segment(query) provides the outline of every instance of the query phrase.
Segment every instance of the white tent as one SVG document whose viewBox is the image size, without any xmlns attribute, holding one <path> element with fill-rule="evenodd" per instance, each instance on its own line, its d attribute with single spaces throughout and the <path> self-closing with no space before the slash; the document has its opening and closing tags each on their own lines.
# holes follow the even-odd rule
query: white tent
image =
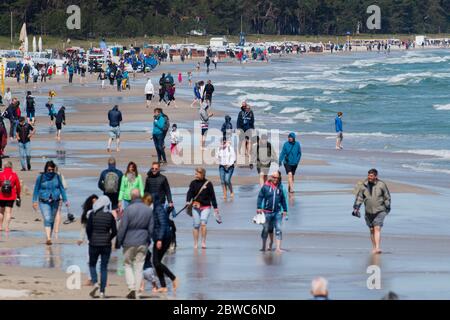
<svg viewBox="0 0 450 320">
<path fill-rule="evenodd" d="M 36 38 L 37 37 L 33 36 L 32 47 L 32 52 L 36 52 L 37 51 L 37 47 Z"/>
<path fill-rule="evenodd" d="M 39 53 L 40 52 L 42 52 L 42 37 L 39 37 L 38 46 Z"/>
<path fill-rule="evenodd" d="M 20 50 L 23 52 L 28 52 L 28 41 L 26 28 L 26 24 L 24 23 L 21 28 L 19 40 L 20 40 L 21 44 Z"/>
<path fill-rule="evenodd" d="M 24 52 L 28 53 L 29 49 L 28 35 L 25 39 L 24 44 Z"/>
</svg>

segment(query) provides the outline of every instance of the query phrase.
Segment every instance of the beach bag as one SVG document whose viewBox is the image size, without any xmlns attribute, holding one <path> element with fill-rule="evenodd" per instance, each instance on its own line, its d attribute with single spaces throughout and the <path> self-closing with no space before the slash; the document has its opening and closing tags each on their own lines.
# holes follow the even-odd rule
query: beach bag
<svg viewBox="0 0 450 320">
<path fill-rule="evenodd" d="M 105 177 L 104 184 L 104 191 L 109 194 L 118 193 L 119 189 L 119 176 L 114 172 L 108 172 Z"/>
<path fill-rule="evenodd" d="M 256 214 L 253 218 L 253 223 L 256 224 L 261 225 L 265 224 L 266 221 L 265 214 Z"/>
<path fill-rule="evenodd" d="M 209 182 L 210 181 L 206 181 L 202 186 L 195 197 L 194 197 L 186 207 L 186 213 L 190 216 L 192 217 L 193 213 L 192 212 L 194 206 L 194 202 L 196 202 L 196 200 L 203 190 L 207 188 L 206 187 Z"/>
</svg>

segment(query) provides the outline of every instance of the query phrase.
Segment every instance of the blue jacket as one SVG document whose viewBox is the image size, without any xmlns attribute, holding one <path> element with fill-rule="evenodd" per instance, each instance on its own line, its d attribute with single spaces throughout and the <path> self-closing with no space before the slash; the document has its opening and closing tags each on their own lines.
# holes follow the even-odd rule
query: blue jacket
<svg viewBox="0 0 450 320">
<path fill-rule="evenodd" d="M 119 178 L 119 188 L 120 188 L 122 176 L 124 174 L 113 165 L 108 165 L 108 169 L 105 169 L 101 174 L 98 183 L 98 188 L 104 192 L 104 184 L 106 176 L 109 172 L 113 172 L 117 174 Z"/>
<path fill-rule="evenodd" d="M 257 204 L 257 209 L 262 209 L 267 212 L 280 212 L 282 211 L 287 212 L 287 205 L 286 198 L 283 191 L 279 186 L 274 186 L 271 182 L 266 182 L 261 189 L 258 195 Z"/>
<path fill-rule="evenodd" d="M 195 85 L 194 88 L 194 95 L 196 99 L 201 99 L 201 95 L 198 87 Z"/>
<path fill-rule="evenodd" d="M 159 199 L 159 195 L 156 193 L 152 194 L 154 203 L 153 212 L 154 221 L 153 238 L 154 241 L 162 241 L 170 238 L 171 235 L 170 230 L 169 220 L 169 216 L 161 203 Z"/>
<path fill-rule="evenodd" d="M 336 132 L 343 132 L 343 126 L 342 119 L 340 117 L 336 117 L 335 120 L 335 126 Z"/>
<path fill-rule="evenodd" d="M 155 120 L 153 124 L 153 132 L 151 132 L 155 135 L 159 135 L 163 134 L 163 131 L 165 123 L 165 118 L 164 118 L 161 113 Z"/>
<path fill-rule="evenodd" d="M 117 106 L 114 106 L 108 113 L 109 126 L 114 127 L 120 126 L 120 122 L 122 121 L 122 115 Z"/>
<path fill-rule="evenodd" d="M 51 199 L 54 201 L 58 201 L 62 198 L 65 203 L 67 200 L 67 196 L 62 183 L 61 179 L 59 175 L 55 173 L 42 173 L 37 177 L 34 189 L 33 196 L 33 202 L 37 202 L 42 200 L 44 201 L 48 201 Z"/>
<path fill-rule="evenodd" d="M 299 142 L 295 141 L 291 144 L 288 140 L 283 146 L 282 152 L 280 154 L 279 160 L 279 164 L 281 165 L 286 163 L 285 159 L 286 155 L 288 159 L 287 164 L 290 165 L 298 165 L 301 159 L 302 154 L 301 150 L 301 146 Z"/>
</svg>

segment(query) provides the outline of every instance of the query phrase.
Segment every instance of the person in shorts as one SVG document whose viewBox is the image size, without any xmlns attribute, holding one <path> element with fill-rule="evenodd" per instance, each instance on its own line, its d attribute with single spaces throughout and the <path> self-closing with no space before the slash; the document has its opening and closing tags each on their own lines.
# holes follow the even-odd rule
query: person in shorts
<svg viewBox="0 0 450 320">
<path fill-rule="evenodd" d="M 302 155 L 300 142 L 296 141 L 296 136 L 294 132 L 291 132 L 288 137 L 288 141 L 283 145 L 283 148 L 279 158 L 279 164 L 280 166 L 284 165 L 286 172 L 288 176 L 288 189 L 289 193 L 294 193 L 294 177 Z"/>
<path fill-rule="evenodd" d="M 344 148 L 342 146 L 343 134 L 343 127 L 342 118 L 343 114 L 342 112 L 338 112 L 336 117 L 335 120 L 336 141 L 336 150 L 340 150 Z"/>
<path fill-rule="evenodd" d="M 367 179 L 359 186 L 353 208 L 353 215 L 358 217 L 360 216 L 359 211 L 362 204 L 365 206 L 365 221 L 370 230 L 372 245 L 372 254 L 379 254 L 382 252 L 380 248 L 381 236 L 381 228 L 383 227 L 385 218 L 389 213 L 391 209 L 391 198 L 389 190 L 386 183 L 378 179 L 378 171 L 374 169 L 369 170 Z"/>
<path fill-rule="evenodd" d="M 120 110 L 119 112 L 119 108 L 116 104 L 108 113 L 109 127 L 110 125 L 109 137 L 107 149 L 107 152 L 111 152 L 111 145 L 113 140 L 116 140 L 116 151 L 119 152 L 120 150 L 120 124 L 122 120 L 122 115 Z"/>
</svg>

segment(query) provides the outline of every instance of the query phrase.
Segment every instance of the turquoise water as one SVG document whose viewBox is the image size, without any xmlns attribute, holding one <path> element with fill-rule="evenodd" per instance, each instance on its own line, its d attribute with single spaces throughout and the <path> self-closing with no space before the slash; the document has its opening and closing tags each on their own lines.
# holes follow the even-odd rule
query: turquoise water
<svg viewBox="0 0 450 320">
<path fill-rule="evenodd" d="M 381 150 L 387 152 L 426 156 L 427 160 L 405 161 L 403 168 L 417 171 L 450 173 L 450 50 L 396 51 L 388 55 L 383 53 L 354 53 L 350 55 L 323 55 L 303 57 L 290 57 L 274 60 L 269 64 L 256 67 L 232 67 L 225 76 L 218 76 L 215 84 L 219 94 L 227 98 L 223 101 L 237 107 L 242 100 L 246 100 L 254 107 L 259 127 L 274 127 L 287 131 L 297 131 L 300 135 L 324 137 L 315 141 L 315 147 L 333 147 L 335 114 L 341 110 L 344 114 L 345 146 L 359 150 Z"/>
</svg>

